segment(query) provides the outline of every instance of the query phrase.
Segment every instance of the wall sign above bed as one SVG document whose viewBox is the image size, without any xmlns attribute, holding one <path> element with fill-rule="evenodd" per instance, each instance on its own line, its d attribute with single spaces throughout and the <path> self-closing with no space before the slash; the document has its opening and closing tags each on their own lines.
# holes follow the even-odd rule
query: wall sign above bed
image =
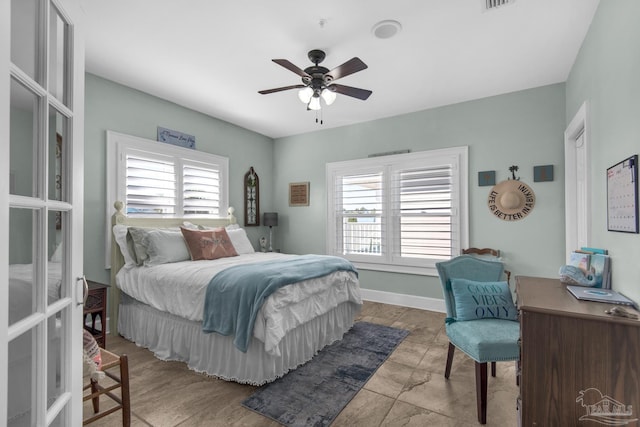
<svg viewBox="0 0 640 427">
<path fill-rule="evenodd" d="M 255 172 L 253 167 L 250 167 L 249 171 L 245 174 L 244 179 L 245 212 L 244 226 L 260 226 L 259 197 L 259 180 L 258 176 Z"/>
<path fill-rule="evenodd" d="M 157 126 L 157 141 L 167 143 L 178 146 L 186 148 L 195 149 L 195 136 L 191 135 L 181 132 Z"/>
</svg>

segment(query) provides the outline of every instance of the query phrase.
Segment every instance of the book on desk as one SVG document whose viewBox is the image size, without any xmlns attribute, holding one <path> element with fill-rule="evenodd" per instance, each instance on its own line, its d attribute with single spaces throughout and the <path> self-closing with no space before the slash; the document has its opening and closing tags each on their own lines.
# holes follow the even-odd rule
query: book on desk
<svg viewBox="0 0 640 427">
<path fill-rule="evenodd" d="M 581 249 L 573 251 L 569 257 L 569 265 L 579 268 L 586 276 L 592 276 L 594 284 L 593 288 L 611 289 L 611 260 L 606 249 L 593 248 L 587 247 L 582 247 Z"/>
</svg>

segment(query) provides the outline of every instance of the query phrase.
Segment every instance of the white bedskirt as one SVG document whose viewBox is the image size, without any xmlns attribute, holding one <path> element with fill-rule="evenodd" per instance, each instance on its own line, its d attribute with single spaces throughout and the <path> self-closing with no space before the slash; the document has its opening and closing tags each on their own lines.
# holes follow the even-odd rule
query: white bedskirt
<svg viewBox="0 0 640 427">
<path fill-rule="evenodd" d="M 214 333 L 206 334 L 201 331 L 201 322 L 190 321 L 172 314 L 162 312 L 130 297 L 123 293 L 118 315 L 118 330 L 121 335 L 141 346 L 148 348 L 161 360 L 174 360 L 186 362 L 190 369 L 226 380 L 258 386 L 275 380 L 308 361 L 324 347 L 340 339 L 351 328 L 360 309 L 360 305 L 349 302 L 342 303 L 332 310 L 301 325 L 289 332 L 279 343 L 280 356 L 274 356 L 265 352 L 263 342 L 252 337 L 247 353 L 243 353 L 234 346 L 232 336 L 224 336 Z"/>
</svg>

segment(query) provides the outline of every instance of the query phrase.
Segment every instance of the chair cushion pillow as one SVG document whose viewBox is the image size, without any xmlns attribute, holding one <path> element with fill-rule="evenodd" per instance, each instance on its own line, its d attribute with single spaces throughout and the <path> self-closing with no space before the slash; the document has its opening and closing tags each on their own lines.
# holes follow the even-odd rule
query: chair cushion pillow
<svg viewBox="0 0 640 427">
<path fill-rule="evenodd" d="M 451 278 L 451 285 L 455 303 L 456 321 L 464 321 L 491 318 L 510 320 L 518 320 L 517 311 L 507 282 L 481 282 L 457 278 Z"/>
<path fill-rule="evenodd" d="M 450 342 L 477 362 L 483 363 L 485 362 L 518 360 L 519 356 L 519 348 L 518 341 L 520 334 L 519 322 L 510 321 L 498 319 L 483 319 L 479 320 L 462 322 L 454 322 L 445 326 L 447 335 Z"/>
</svg>

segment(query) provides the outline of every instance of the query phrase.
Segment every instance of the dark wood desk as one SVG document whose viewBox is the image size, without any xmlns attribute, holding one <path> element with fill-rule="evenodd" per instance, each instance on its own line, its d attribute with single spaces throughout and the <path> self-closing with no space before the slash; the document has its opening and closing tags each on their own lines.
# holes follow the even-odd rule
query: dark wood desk
<svg viewBox="0 0 640 427">
<path fill-rule="evenodd" d="M 85 303 L 83 312 L 84 316 L 84 326 L 94 337 L 101 348 L 106 348 L 106 323 L 107 319 L 106 315 L 107 305 L 107 289 L 111 286 L 87 280 L 89 287 L 87 299 Z M 87 316 L 91 316 L 91 325 L 88 325 L 86 321 Z M 100 319 L 99 328 L 97 327 L 96 322 L 99 316 Z"/>
<path fill-rule="evenodd" d="M 515 280 L 521 327 L 520 413 L 522 426 L 545 426 L 602 425 L 605 418 L 595 412 L 602 410 L 612 412 L 631 411 L 631 415 L 609 415 L 610 420 L 630 420 L 640 418 L 640 320 L 612 317 L 604 312 L 612 305 L 593 302 L 580 301 L 573 297 L 559 280 L 519 276 Z"/>
</svg>

